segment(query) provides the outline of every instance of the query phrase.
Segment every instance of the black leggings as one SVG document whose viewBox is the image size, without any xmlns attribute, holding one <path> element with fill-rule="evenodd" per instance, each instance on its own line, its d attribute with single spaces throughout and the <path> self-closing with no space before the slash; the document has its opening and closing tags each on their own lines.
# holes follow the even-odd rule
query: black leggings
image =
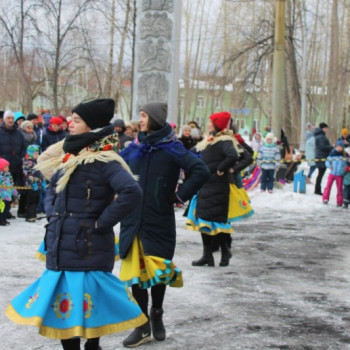
<svg viewBox="0 0 350 350">
<path fill-rule="evenodd" d="M 143 313 L 148 317 L 148 300 L 149 298 L 147 289 L 142 289 L 137 285 L 133 285 L 132 288 L 132 293 L 139 305 Z M 166 286 L 165 284 L 160 284 L 155 286 L 151 287 L 152 307 L 159 309 L 162 309 L 165 294 Z"/>
<path fill-rule="evenodd" d="M 80 350 L 80 338 L 70 338 L 72 339 L 61 340 L 61 343 L 64 350 Z M 99 342 L 100 338 L 89 338 L 85 344 L 85 350 L 98 350 L 99 346 Z"/>
</svg>

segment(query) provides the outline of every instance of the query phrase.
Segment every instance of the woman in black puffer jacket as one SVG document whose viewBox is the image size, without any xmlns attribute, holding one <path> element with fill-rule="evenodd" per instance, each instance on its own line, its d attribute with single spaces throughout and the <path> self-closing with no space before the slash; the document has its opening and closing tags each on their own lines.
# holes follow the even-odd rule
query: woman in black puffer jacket
<svg viewBox="0 0 350 350">
<path fill-rule="evenodd" d="M 128 166 L 117 153 L 118 138 L 109 122 L 114 113 L 114 101 L 110 99 L 102 99 L 80 104 L 72 110 L 72 121 L 70 125 L 70 134 L 63 143 L 57 144 L 58 150 L 57 156 L 39 164 L 39 169 L 55 168 L 46 197 L 46 211 L 49 221 L 46 227 L 45 243 L 46 249 L 46 271 L 39 279 L 11 302 L 6 311 L 7 316 L 16 323 L 38 325 L 40 334 L 52 338 L 61 339 L 63 349 L 76 350 L 80 349 L 80 337 L 86 338 L 85 350 L 100 350 L 99 338 L 103 335 L 117 332 L 142 325 L 147 320 L 122 282 L 111 273 L 114 265 L 115 253 L 115 241 L 113 227 L 134 209 L 135 204 L 142 200 L 142 193 L 140 187 L 134 179 Z"/>
<path fill-rule="evenodd" d="M 199 191 L 197 196 L 192 199 L 188 213 L 187 228 L 201 232 L 203 244 L 203 256 L 198 260 L 192 262 L 192 266 L 204 266 L 202 265 L 214 266 L 214 258 L 212 252 L 213 236 L 218 241 L 221 249 L 221 257 L 220 266 L 228 266 L 231 255 L 229 251 L 227 243 L 229 235 L 233 232 L 231 222 L 245 216 L 250 216 L 253 212 L 249 204 L 249 199 L 244 200 L 240 200 L 242 190 L 239 181 L 239 174 L 235 175 L 232 173 L 239 170 L 237 166 L 244 151 L 239 146 L 232 132 L 227 130 L 231 115 L 227 112 L 221 112 L 213 114 L 209 118 L 208 129 L 210 136 L 201 142 L 196 147 L 197 151 L 201 153 L 202 158 L 209 168 L 211 174 L 209 179 Z M 233 205 L 238 203 L 239 199 L 242 211 L 238 210 Z M 234 179 L 236 184 L 232 183 Z"/>
</svg>

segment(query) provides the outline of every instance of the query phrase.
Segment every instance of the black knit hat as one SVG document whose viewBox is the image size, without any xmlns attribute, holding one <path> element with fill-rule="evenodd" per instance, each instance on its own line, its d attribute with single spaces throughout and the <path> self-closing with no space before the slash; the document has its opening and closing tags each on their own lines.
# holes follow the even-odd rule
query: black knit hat
<svg viewBox="0 0 350 350">
<path fill-rule="evenodd" d="M 328 125 L 326 123 L 322 122 L 319 124 L 319 128 L 321 129 L 326 128 L 328 128 Z"/>
<path fill-rule="evenodd" d="M 91 129 L 101 128 L 108 125 L 111 119 L 113 118 L 114 114 L 115 103 L 113 99 L 97 99 L 85 103 L 81 103 L 72 109 L 72 113 L 77 113 Z"/>
<path fill-rule="evenodd" d="M 151 119 L 157 124 L 162 127 L 165 125 L 167 117 L 167 104 L 163 102 L 151 102 L 144 105 L 140 108 L 140 111 L 142 111 L 146 112 Z"/>
<path fill-rule="evenodd" d="M 37 115 L 34 113 L 29 113 L 27 116 L 27 120 L 32 121 L 30 120 L 37 119 L 38 119 L 38 115 Z"/>
</svg>

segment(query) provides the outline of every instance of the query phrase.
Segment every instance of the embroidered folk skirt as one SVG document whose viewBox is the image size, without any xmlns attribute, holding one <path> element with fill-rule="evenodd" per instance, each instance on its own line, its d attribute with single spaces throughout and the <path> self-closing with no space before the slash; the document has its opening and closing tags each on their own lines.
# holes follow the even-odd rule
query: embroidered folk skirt
<svg viewBox="0 0 350 350">
<path fill-rule="evenodd" d="M 171 287 L 183 287 L 182 273 L 173 263 L 172 261 L 156 256 L 144 255 L 142 244 L 138 236 L 134 240 L 131 248 L 126 258 L 121 260 L 121 269 L 119 277 L 128 287 L 137 284 L 140 288 L 145 289 L 149 288 L 158 284 L 165 284 Z"/>
<path fill-rule="evenodd" d="M 11 302 L 7 307 L 5 312 L 8 318 L 14 322 L 23 325 L 29 325 L 38 326 L 40 334 L 49 338 L 60 339 L 68 339 L 74 337 L 93 338 L 134 328 L 144 324 L 147 319 L 126 286 L 112 273 L 99 271 L 79 272 L 45 270 L 42 276 L 15 298 Z"/>
<path fill-rule="evenodd" d="M 250 200 L 248 195 L 244 188 L 237 188 L 237 186 L 233 184 L 230 184 L 229 204 L 228 213 L 228 220 L 225 222 L 218 222 L 210 221 L 199 218 L 196 217 L 197 195 L 192 198 L 188 212 L 186 224 L 186 229 L 193 230 L 210 235 L 216 235 L 220 233 L 226 233 L 230 234 L 234 232 L 234 230 L 231 225 L 232 222 L 240 220 L 248 217 L 254 214 L 254 212 L 250 204 Z"/>
</svg>

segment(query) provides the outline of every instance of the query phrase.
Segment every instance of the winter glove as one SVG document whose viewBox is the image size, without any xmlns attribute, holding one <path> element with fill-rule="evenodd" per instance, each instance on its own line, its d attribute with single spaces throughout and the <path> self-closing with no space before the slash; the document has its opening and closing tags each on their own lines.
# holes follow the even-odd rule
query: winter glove
<svg viewBox="0 0 350 350">
<path fill-rule="evenodd" d="M 32 184 L 34 185 L 31 187 L 33 187 L 33 191 L 38 191 L 38 185 L 36 182 Z"/>
<path fill-rule="evenodd" d="M 3 213 L 5 209 L 5 204 L 3 200 L 1 198 L 0 201 L 0 213 Z"/>
</svg>

